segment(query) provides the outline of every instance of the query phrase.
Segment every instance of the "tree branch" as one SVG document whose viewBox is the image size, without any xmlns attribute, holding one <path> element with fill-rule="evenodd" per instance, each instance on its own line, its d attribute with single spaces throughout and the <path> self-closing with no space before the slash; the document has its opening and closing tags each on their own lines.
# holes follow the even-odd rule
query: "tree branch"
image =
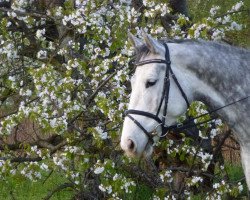
<svg viewBox="0 0 250 200">
<path fill-rule="evenodd" d="M 122 165 L 121 167 L 127 172 L 131 175 L 131 177 L 135 178 L 139 181 L 146 184 L 148 186 L 153 189 L 157 188 L 158 187 L 163 187 L 164 185 L 159 176 L 157 173 L 150 174 L 144 171 L 138 166 L 132 166 Z"/>
<path fill-rule="evenodd" d="M 86 106 L 88 106 L 94 99 L 100 90 L 109 82 L 111 78 L 113 78 L 116 74 L 121 68 L 119 68 L 116 70 L 111 74 L 102 82 L 100 83 L 96 89 L 87 100 L 86 102 Z M 82 115 L 84 111 L 81 111 L 79 114 L 74 117 L 68 122 L 69 126 L 70 126 Z"/>
<path fill-rule="evenodd" d="M 30 162 L 37 162 L 42 160 L 42 158 L 40 157 L 36 157 L 32 158 L 28 157 L 18 157 L 14 158 L 0 157 L 0 160 L 7 161 L 5 160 L 10 160 L 11 163 L 15 163 Z"/>
<path fill-rule="evenodd" d="M 214 16 L 214 19 L 220 18 L 225 16 L 238 13 L 243 12 L 250 12 L 250 9 L 244 9 L 240 10 L 234 11 L 229 12 L 219 15 Z"/>
<path fill-rule="evenodd" d="M 74 184 L 72 183 L 64 183 L 60 185 L 51 191 L 49 193 L 46 197 L 43 198 L 43 200 L 49 200 L 55 193 L 67 188 L 73 188 Z"/>
<path fill-rule="evenodd" d="M 43 13 L 35 12 L 25 12 L 17 10 L 16 10 L 9 8 L 0 7 L 0 11 L 7 13 L 8 12 L 13 12 L 20 16 L 29 16 L 39 18 L 46 18 L 52 20 L 54 20 L 51 17 Z"/>
</svg>

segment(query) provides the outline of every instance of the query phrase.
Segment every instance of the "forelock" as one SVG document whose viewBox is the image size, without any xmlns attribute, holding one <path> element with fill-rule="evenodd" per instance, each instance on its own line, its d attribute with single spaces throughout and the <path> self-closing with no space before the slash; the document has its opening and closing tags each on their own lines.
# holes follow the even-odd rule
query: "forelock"
<svg viewBox="0 0 250 200">
<path fill-rule="evenodd" d="M 135 61 L 135 62 L 139 62 L 141 59 L 143 57 L 149 54 L 150 52 L 150 51 L 146 44 L 144 44 L 136 48 Z"/>
</svg>

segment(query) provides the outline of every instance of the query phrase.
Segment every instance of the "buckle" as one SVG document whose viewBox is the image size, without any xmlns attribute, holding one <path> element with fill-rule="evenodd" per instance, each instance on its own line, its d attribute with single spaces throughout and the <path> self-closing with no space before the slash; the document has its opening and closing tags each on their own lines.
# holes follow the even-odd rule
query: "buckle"
<svg viewBox="0 0 250 200">
<path fill-rule="evenodd" d="M 158 134 L 157 131 L 156 132 L 155 130 L 151 132 L 152 137 L 153 136 L 156 136 Z"/>
<path fill-rule="evenodd" d="M 180 123 L 175 126 L 178 128 L 184 127 L 182 126 L 185 124 L 182 123 Z"/>
<path fill-rule="evenodd" d="M 168 77 L 163 78 L 166 80 L 164 81 L 169 81 L 171 79 Z"/>
<path fill-rule="evenodd" d="M 162 138 L 166 136 L 169 132 L 169 129 L 165 134 L 160 136 L 160 138 Z"/>
<path fill-rule="evenodd" d="M 161 123 L 157 125 L 156 125 L 154 129 L 152 130 L 156 130 L 159 126 L 162 126 L 162 123 Z"/>
<path fill-rule="evenodd" d="M 159 133 L 155 130 L 160 126 L 162 126 L 162 123 L 158 124 L 157 124 L 151 133 L 152 136 L 155 136 Z"/>
</svg>

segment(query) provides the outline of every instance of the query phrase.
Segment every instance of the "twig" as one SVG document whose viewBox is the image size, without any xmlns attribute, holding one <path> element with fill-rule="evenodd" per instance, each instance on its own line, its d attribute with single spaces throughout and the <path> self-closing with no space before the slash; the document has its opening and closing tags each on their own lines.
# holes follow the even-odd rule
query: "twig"
<svg viewBox="0 0 250 200">
<path fill-rule="evenodd" d="M 16 199 L 13 193 L 13 189 L 12 191 L 11 189 L 10 194 L 12 200 L 16 200 Z"/>
<path fill-rule="evenodd" d="M 99 85 L 97 88 L 89 98 L 86 102 L 86 105 L 89 105 L 93 100 L 101 89 L 103 87 L 108 83 L 110 79 L 114 77 L 115 75 L 121 68 L 117 68 L 119 69 L 117 70 L 111 74 L 101 83 Z M 85 111 L 81 111 L 81 112 L 69 121 L 68 124 L 73 124 L 76 119 L 78 119 L 78 117 L 80 117 L 84 112 Z"/>
<path fill-rule="evenodd" d="M 167 170 L 182 172 L 189 172 L 190 170 L 190 168 L 186 167 L 168 167 Z M 200 174 L 210 178 L 214 178 L 214 174 L 212 174 L 205 172 L 201 170 L 197 171 L 199 170 L 194 170 L 191 172 L 197 175 Z"/>
<path fill-rule="evenodd" d="M 52 20 L 52 18 L 42 13 L 34 12 L 25 12 L 21 11 L 8 8 L 6 8 L 0 7 L 0 11 L 5 12 L 13 12 L 17 14 L 17 15 L 24 16 L 28 16 L 26 15 L 39 18 L 48 18 Z"/>
<path fill-rule="evenodd" d="M 187 177 L 190 177 L 191 173 L 193 173 L 193 169 L 195 164 L 195 159 L 196 161 L 197 156 L 202 144 L 202 139 L 196 149 L 195 155 L 193 156 L 192 163 L 187 173 Z M 185 187 L 185 182 L 182 182 L 181 186 L 178 192 L 177 199 L 181 198 L 181 195 L 183 195 L 183 191 Z"/>
<path fill-rule="evenodd" d="M 42 184 L 46 184 L 45 183 L 50 177 L 54 171 L 55 170 L 51 170 L 49 174 L 48 173 L 48 177 L 47 175 L 45 179 L 42 183 Z"/>
<path fill-rule="evenodd" d="M 60 185 L 53 190 L 49 192 L 49 194 L 44 198 L 42 199 L 45 200 L 49 200 L 55 193 L 60 191 L 66 188 L 72 187 L 71 188 L 75 185 L 72 183 L 64 183 Z"/>
<path fill-rule="evenodd" d="M 88 104 L 92 101 L 93 101 L 93 100 L 103 86 L 107 84 L 109 80 L 115 76 L 115 74 L 122 68 L 118 68 L 118 69 L 114 71 L 116 72 L 114 72 L 107 77 L 97 88 L 94 92 L 89 98 L 87 101 L 87 105 Z"/>
<path fill-rule="evenodd" d="M 2 115 L 1 114 L 0 119 L 2 119 L 8 116 L 18 113 L 18 109 L 16 110 L 11 112 L 7 114 Z M 39 99 L 41 98 L 39 97 L 35 97 L 35 98 L 30 100 L 29 102 L 25 103 L 25 107 L 26 106 L 33 102 L 34 101 L 38 100 Z"/>
<path fill-rule="evenodd" d="M 245 9 L 241 10 L 228 12 L 220 15 L 215 16 L 214 19 L 215 19 L 229 15 L 242 12 L 249 12 L 250 10 L 250 9 Z"/>
<path fill-rule="evenodd" d="M 64 140 L 57 145 L 55 146 L 46 141 L 42 140 L 44 141 L 38 141 L 37 144 L 41 147 L 46 148 L 50 150 L 50 155 L 54 154 L 55 152 L 64 146 L 68 144 L 69 143 L 65 140 Z"/>
<path fill-rule="evenodd" d="M 36 157 L 32 158 L 28 157 L 18 157 L 14 158 L 0 157 L 0 160 L 5 160 L 3 161 L 10 160 L 11 163 L 15 163 L 15 162 L 19 163 L 26 162 L 37 162 L 42 160 L 42 158 L 40 157 Z"/>
<path fill-rule="evenodd" d="M 163 186 L 163 184 L 158 175 L 159 174 L 152 173 L 154 174 L 149 174 L 142 170 L 140 167 L 136 166 L 132 166 L 122 165 L 122 169 L 129 173 L 132 177 L 136 178 L 139 182 L 147 184 L 150 188 L 155 189 L 155 188 Z"/>
<path fill-rule="evenodd" d="M 56 0 L 53 0 L 48 3 L 50 4 L 48 4 L 46 9 L 47 9 L 51 8 L 49 7 L 54 4 Z"/>
<path fill-rule="evenodd" d="M 51 155 L 64 146 L 68 144 L 69 143 L 65 140 L 63 141 L 57 145 L 52 149 L 50 155 L 51 153 Z"/>
<path fill-rule="evenodd" d="M 7 8 L 5 7 L 9 8 L 11 5 L 11 3 L 9 2 L 3 1 L 5 2 L 0 2 L 0 7 L 4 7 Z"/>
</svg>

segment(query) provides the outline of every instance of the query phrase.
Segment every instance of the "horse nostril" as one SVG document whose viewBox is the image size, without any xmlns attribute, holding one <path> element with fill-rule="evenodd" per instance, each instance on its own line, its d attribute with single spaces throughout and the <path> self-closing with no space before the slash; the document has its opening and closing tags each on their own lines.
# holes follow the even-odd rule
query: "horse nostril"
<svg viewBox="0 0 250 200">
<path fill-rule="evenodd" d="M 129 150 L 132 151 L 134 150 L 135 146 L 134 142 L 130 139 L 128 139 L 127 145 Z"/>
</svg>

